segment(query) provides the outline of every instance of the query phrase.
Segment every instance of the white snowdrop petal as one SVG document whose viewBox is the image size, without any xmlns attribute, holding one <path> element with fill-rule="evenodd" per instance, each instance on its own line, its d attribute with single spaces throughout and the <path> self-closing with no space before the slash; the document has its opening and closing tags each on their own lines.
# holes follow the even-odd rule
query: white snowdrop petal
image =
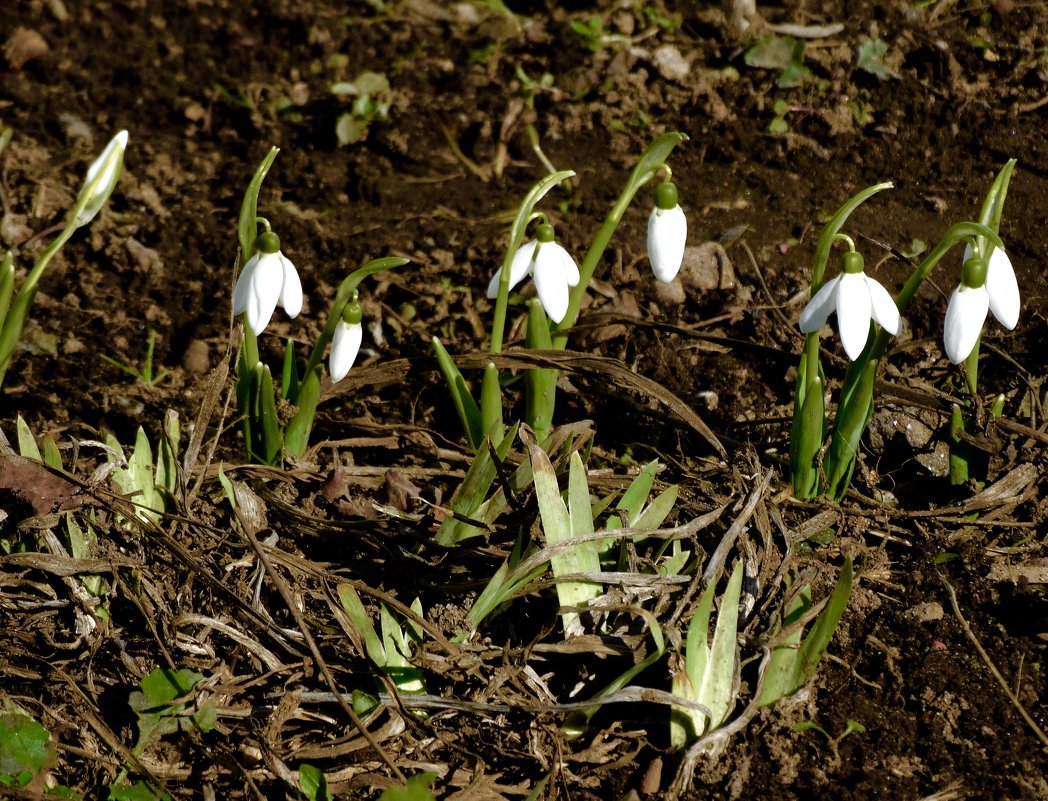
<svg viewBox="0 0 1048 801">
<path fill-rule="evenodd" d="M 1020 311 L 1020 295 L 1014 269 L 1007 254 L 996 247 L 991 253 L 988 264 L 986 287 L 988 293 L 989 309 L 1004 327 L 1011 330 L 1017 325 Z"/>
<path fill-rule="evenodd" d="M 489 282 L 486 294 L 489 300 L 497 297 L 502 268 L 498 267 Z"/>
<path fill-rule="evenodd" d="M 509 290 L 511 290 L 527 276 L 538 240 L 532 240 L 521 246 L 514 255 L 511 265 L 509 283 Z M 487 298 L 492 299 L 497 297 L 502 268 L 501 265 L 496 271 L 489 284 L 487 291 Z"/>
<path fill-rule="evenodd" d="M 573 287 L 577 286 L 581 278 L 579 269 L 574 259 L 568 251 L 560 245 L 555 243 L 551 243 L 559 255 L 562 269 L 566 282 L 569 287 Z"/>
<path fill-rule="evenodd" d="M 855 361 L 862 352 L 868 339 L 872 314 L 872 302 L 866 276 L 862 273 L 845 273 L 840 276 L 836 305 L 839 334 L 844 349 L 850 360 Z"/>
<path fill-rule="evenodd" d="M 533 270 L 536 288 L 539 299 L 548 317 L 555 323 L 561 322 L 566 314 L 569 300 L 569 290 L 562 259 L 559 253 L 549 247 L 540 248 Z"/>
<path fill-rule="evenodd" d="M 972 288 L 960 286 L 953 291 L 948 306 L 944 323 L 944 349 L 949 360 L 953 363 L 959 363 L 967 359 L 978 341 L 989 306 L 989 296 L 984 288 Z"/>
<path fill-rule="evenodd" d="M 824 325 L 830 314 L 836 308 L 836 292 L 841 276 L 837 276 L 824 284 L 805 307 L 800 316 L 799 325 L 801 332 L 806 334 L 817 331 Z"/>
<path fill-rule="evenodd" d="M 128 138 L 127 131 L 121 131 L 111 139 L 103 151 L 88 168 L 84 183 L 76 199 L 76 214 L 75 223 L 77 227 L 86 225 L 96 216 L 110 196 L 116 184 L 123 162 L 123 157 Z"/>
<path fill-rule="evenodd" d="M 901 318 L 895 301 L 884 287 L 874 279 L 867 277 L 867 286 L 869 290 L 872 307 L 872 315 L 881 327 L 893 335 L 898 335 L 901 329 Z"/>
<path fill-rule="evenodd" d="M 123 154 L 128 140 L 128 132 L 124 129 L 113 137 L 102 152 L 89 167 L 86 176 L 85 185 L 91 184 L 105 166 L 106 172 L 104 178 L 100 183 L 105 185 L 111 182 L 113 173 L 119 164 L 119 156 Z"/>
<path fill-rule="evenodd" d="M 289 317 L 294 318 L 301 312 L 303 301 L 303 292 L 301 282 L 296 269 L 292 262 L 281 254 L 276 254 L 280 257 L 283 280 L 278 302 L 285 310 Z"/>
<path fill-rule="evenodd" d="M 261 334 L 268 325 L 271 319 L 280 295 L 283 281 L 283 268 L 279 258 L 274 254 L 262 254 L 253 271 L 248 285 L 247 312 L 248 322 L 256 336 Z"/>
<path fill-rule="evenodd" d="M 654 209 L 649 217 L 647 242 L 650 262 L 657 280 L 666 283 L 671 282 L 679 271 L 683 258 L 687 236 L 687 219 L 679 204 L 672 209 Z"/>
<path fill-rule="evenodd" d="M 360 323 L 350 324 L 341 319 L 337 324 L 333 336 L 329 360 L 329 372 L 333 383 L 337 383 L 345 377 L 353 365 L 358 354 L 362 340 L 362 327 Z"/>
<path fill-rule="evenodd" d="M 247 307 L 250 283 L 251 283 L 254 270 L 257 265 L 259 256 L 256 254 L 247 261 L 240 273 L 234 289 L 233 302 L 233 311 L 234 315 L 239 315 L 246 311 Z"/>
</svg>

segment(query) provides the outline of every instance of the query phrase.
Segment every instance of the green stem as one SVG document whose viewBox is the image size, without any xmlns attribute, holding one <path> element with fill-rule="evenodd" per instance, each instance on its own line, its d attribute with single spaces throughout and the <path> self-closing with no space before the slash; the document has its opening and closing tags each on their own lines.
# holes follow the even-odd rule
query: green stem
<svg viewBox="0 0 1048 801">
<path fill-rule="evenodd" d="M 19 289 L 0 324 L 0 385 L 2 385 L 9 363 L 21 334 L 36 292 L 37 286 L 46 267 L 50 261 L 77 229 L 74 217 L 39 258 Z"/>
<path fill-rule="evenodd" d="M 965 362 L 965 372 L 969 394 L 974 397 L 977 393 L 978 389 L 979 354 L 981 342 L 981 333 L 974 347 Z"/>
<path fill-rule="evenodd" d="M 1002 168 L 996 177 L 985 199 L 979 215 L 978 221 L 996 233 L 998 232 L 1012 172 L 1016 163 L 1016 159 L 1010 159 Z M 984 257 L 988 257 L 985 237 L 976 237 L 976 251 Z"/>
<path fill-rule="evenodd" d="M 257 198 L 263 181 L 279 152 L 279 148 L 272 147 L 257 169 L 245 193 L 238 221 L 238 238 L 241 248 L 241 258 L 245 261 L 252 256 L 254 243 L 257 233 Z"/>
</svg>

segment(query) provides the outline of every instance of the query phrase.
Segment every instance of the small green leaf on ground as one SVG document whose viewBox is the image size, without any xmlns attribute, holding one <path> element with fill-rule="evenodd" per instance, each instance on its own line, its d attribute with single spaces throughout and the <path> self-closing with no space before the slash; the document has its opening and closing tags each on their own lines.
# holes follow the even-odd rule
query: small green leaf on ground
<svg viewBox="0 0 1048 801">
<path fill-rule="evenodd" d="M 433 772 L 425 772 L 408 778 L 406 785 L 388 788 L 381 795 L 379 801 L 434 801 L 434 797 L 429 789 L 437 774 Z"/>
<path fill-rule="evenodd" d="M 321 770 L 310 764 L 302 764 L 299 769 L 299 779 L 301 791 L 309 801 L 329 801 L 330 797 L 326 778 Z"/>
<path fill-rule="evenodd" d="M 139 740 L 136 746 L 136 752 L 141 750 L 152 738 L 177 731 L 193 729 L 205 732 L 212 730 L 216 724 L 216 710 L 210 700 L 189 714 L 187 703 L 173 703 L 178 699 L 191 693 L 204 678 L 201 674 L 185 669 L 177 671 L 159 668 L 153 671 L 141 681 L 141 690 L 130 693 L 129 704 L 138 716 Z"/>
<path fill-rule="evenodd" d="M 857 67 L 869 73 L 882 80 L 900 77 L 885 63 L 884 58 L 888 50 L 888 44 L 880 39 L 866 39 L 859 47 L 857 53 Z"/>
<path fill-rule="evenodd" d="M 42 725 L 17 707 L 9 706 L 0 715 L 0 783 L 8 785 L 21 786 L 46 767 L 52 755 L 49 745 L 50 735 Z"/>
<path fill-rule="evenodd" d="M 803 64 L 805 45 L 803 41 L 786 36 L 769 35 L 760 39 L 747 50 L 744 57 L 745 63 L 752 67 L 780 70 L 781 74 L 777 83 L 780 88 L 787 88 L 801 85 L 811 76 L 810 70 Z"/>
</svg>

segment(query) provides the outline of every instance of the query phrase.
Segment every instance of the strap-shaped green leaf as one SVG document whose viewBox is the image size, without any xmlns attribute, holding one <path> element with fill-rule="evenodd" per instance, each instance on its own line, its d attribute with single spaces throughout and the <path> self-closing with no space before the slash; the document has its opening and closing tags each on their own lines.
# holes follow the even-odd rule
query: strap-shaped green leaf
<svg viewBox="0 0 1048 801">
<path fill-rule="evenodd" d="M 301 458 L 307 450 L 317 406 L 319 401 L 321 381 L 318 369 L 314 369 L 305 378 L 298 388 L 298 395 L 296 401 L 297 411 L 288 424 L 285 433 L 285 447 L 289 456 L 296 458 Z"/>
<path fill-rule="evenodd" d="M 459 369 L 438 338 L 434 336 L 431 340 L 438 363 L 452 398 L 452 400 L 470 444 L 476 451 L 484 440 L 483 420 L 480 409 Z"/>
<path fill-rule="evenodd" d="M 247 261 L 253 254 L 253 247 L 257 232 L 257 199 L 264 179 L 279 152 L 279 147 L 273 147 L 259 165 L 244 195 L 238 222 L 238 238 L 241 250 L 242 263 Z"/>
</svg>

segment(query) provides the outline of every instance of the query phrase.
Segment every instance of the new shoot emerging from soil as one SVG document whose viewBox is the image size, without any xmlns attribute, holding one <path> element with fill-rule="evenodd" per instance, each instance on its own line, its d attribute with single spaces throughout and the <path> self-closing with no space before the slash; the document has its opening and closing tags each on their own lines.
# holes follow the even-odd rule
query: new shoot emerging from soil
<svg viewBox="0 0 1048 801">
<path fill-rule="evenodd" d="M 20 338 L 42 276 L 47 266 L 55 255 L 77 230 L 91 222 L 112 194 L 122 170 L 124 154 L 128 139 L 128 131 L 121 131 L 111 140 L 103 151 L 88 168 L 85 180 L 73 207 L 67 215 L 63 229 L 40 256 L 19 287 L 18 292 L 14 292 L 15 274 L 13 253 L 8 251 L 0 262 L 0 387 Z M 11 137 L 11 129 L 5 129 L 0 135 L 0 154 Z"/>
<path fill-rule="evenodd" d="M 267 327 L 278 304 L 294 319 L 303 306 L 303 291 L 296 267 L 281 253 L 281 243 L 266 219 L 257 216 L 257 199 L 263 181 L 279 150 L 274 147 L 260 164 L 244 196 L 238 226 L 241 255 L 252 253 L 235 285 L 233 304 L 234 314 L 241 315 L 243 330 L 238 363 L 237 401 L 241 416 L 248 460 L 275 466 L 287 456 L 300 459 L 306 452 L 320 394 L 321 363 L 330 342 L 332 350 L 328 362 L 332 382 L 343 380 L 356 358 L 362 337 L 361 314 L 357 288 L 366 276 L 403 265 L 407 259 L 388 257 L 372 260 L 345 278 L 339 287 L 325 325 L 304 367 L 300 371 L 292 338 L 286 342 L 279 386 L 275 383 L 269 366 L 261 361 L 257 335 Z M 278 413 L 278 402 L 294 407 L 290 415 Z"/>
<path fill-rule="evenodd" d="M 974 393 L 978 332 L 971 341 L 973 324 L 980 329 L 989 306 L 987 270 L 981 267 L 1000 249 L 993 281 L 997 307 L 1006 323 L 1018 320 L 1018 290 L 1012 288 L 1014 273 L 1002 263 L 1003 245 L 996 232 L 1013 161 L 1003 168 L 985 202 L 979 221 L 955 223 L 916 268 L 894 301 L 882 286 L 864 273 L 862 257 L 855 250 L 851 239 L 839 232 L 851 213 L 871 196 L 893 185 L 885 182 L 865 189 L 843 204 L 822 231 L 816 250 L 811 283 L 812 298 L 800 317 L 800 327 L 806 338 L 797 373 L 790 451 L 794 495 L 805 500 L 822 493 L 839 502 L 849 487 L 862 435 L 872 415 L 875 379 L 890 338 L 901 330 L 900 312 L 904 312 L 919 287 L 949 250 L 964 242 L 978 264 L 967 271 L 968 293 L 979 302 L 962 300 L 963 315 L 947 313 L 947 352 L 953 360 L 951 340 L 963 340 L 974 349 L 968 358 L 969 386 Z M 828 447 L 823 448 L 827 423 L 824 405 L 825 376 L 819 350 L 819 330 L 832 312 L 836 310 L 841 340 L 850 361 L 843 380 L 837 414 Z M 837 241 L 848 243 L 840 274 L 826 283 L 824 276 L 832 245 Z"/>
<path fill-rule="evenodd" d="M 673 672 L 672 690 L 675 696 L 703 705 L 705 711 L 682 707 L 674 707 L 671 714 L 671 743 L 675 748 L 679 748 L 721 725 L 733 708 L 736 694 L 737 646 L 736 640 L 743 572 L 743 561 L 737 562 L 721 598 L 712 643 L 708 638 L 716 582 L 711 582 L 705 591 L 688 627 L 684 663 Z"/>
</svg>

